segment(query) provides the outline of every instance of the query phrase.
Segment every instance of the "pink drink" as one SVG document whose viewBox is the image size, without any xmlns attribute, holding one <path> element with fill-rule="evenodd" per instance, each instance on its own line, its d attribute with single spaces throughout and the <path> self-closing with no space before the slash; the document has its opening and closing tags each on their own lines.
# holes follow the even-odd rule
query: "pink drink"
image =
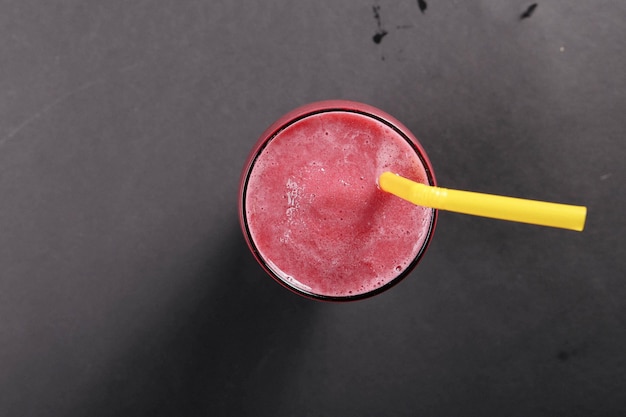
<svg viewBox="0 0 626 417">
<path fill-rule="evenodd" d="M 429 243 L 436 222 L 436 211 L 414 205 L 377 188 L 377 178 L 382 172 L 390 171 L 419 182 L 436 185 L 431 165 L 419 142 L 401 123 L 386 113 L 367 105 L 344 101 L 329 101 L 311 104 L 292 111 L 274 124 L 261 137 L 250 157 L 243 172 L 240 197 L 240 219 L 247 242 L 258 261 L 277 282 L 302 295 L 325 300 L 353 300 L 376 294 L 398 282 L 416 265 Z"/>
</svg>

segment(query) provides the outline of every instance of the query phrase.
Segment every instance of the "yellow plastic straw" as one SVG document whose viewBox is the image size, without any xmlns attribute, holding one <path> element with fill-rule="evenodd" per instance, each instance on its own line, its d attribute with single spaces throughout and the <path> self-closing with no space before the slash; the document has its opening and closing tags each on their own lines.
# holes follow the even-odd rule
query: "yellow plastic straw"
<svg viewBox="0 0 626 417">
<path fill-rule="evenodd" d="M 583 206 L 577 206 L 523 199 L 442 188 L 418 183 L 389 172 L 385 172 L 379 176 L 379 185 L 382 190 L 393 194 L 414 204 L 427 207 L 467 214 L 504 220 L 582 231 L 584 227 L 587 209 Z"/>
</svg>

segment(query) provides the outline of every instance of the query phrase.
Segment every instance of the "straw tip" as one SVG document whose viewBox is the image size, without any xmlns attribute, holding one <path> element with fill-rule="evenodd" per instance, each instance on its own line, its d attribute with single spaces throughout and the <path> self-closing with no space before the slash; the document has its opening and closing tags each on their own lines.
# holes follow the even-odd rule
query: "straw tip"
<svg viewBox="0 0 626 417">
<path fill-rule="evenodd" d="M 377 184 L 381 190 L 385 191 L 389 191 L 389 187 L 392 180 L 393 182 L 394 177 L 398 177 L 398 175 L 388 171 L 387 171 L 380 174 L 377 179 Z"/>
<path fill-rule="evenodd" d="M 581 206 L 578 226 L 575 230 L 579 232 L 583 231 L 585 227 L 588 210 L 586 206 Z"/>
</svg>

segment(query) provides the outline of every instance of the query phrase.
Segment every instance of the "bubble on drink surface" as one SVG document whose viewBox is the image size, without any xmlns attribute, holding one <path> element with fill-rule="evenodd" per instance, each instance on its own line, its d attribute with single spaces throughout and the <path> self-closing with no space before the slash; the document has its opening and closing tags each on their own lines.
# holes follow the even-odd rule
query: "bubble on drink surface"
<svg viewBox="0 0 626 417">
<path fill-rule="evenodd" d="M 292 177 L 287 179 L 286 187 L 287 191 L 282 197 L 287 199 L 287 208 L 285 213 L 289 221 L 292 221 L 297 211 L 300 207 L 300 201 L 302 196 L 304 192 L 304 187 L 299 185 Z"/>
</svg>

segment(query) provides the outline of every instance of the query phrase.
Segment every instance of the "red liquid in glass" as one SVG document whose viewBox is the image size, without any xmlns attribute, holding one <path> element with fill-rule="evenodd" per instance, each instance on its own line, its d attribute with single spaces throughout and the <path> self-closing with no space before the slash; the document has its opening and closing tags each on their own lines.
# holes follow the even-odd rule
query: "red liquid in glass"
<svg viewBox="0 0 626 417">
<path fill-rule="evenodd" d="M 242 194 L 242 219 L 248 242 L 263 266 L 284 285 L 302 294 L 319 298 L 342 299 L 359 298 L 379 292 L 412 269 L 427 244 L 433 229 L 436 215 L 434 210 L 414 205 L 380 190 L 377 185 L 377 178 L 383 171 L 390 171 L 419 182 L 434 184 L 431 168 L 417 141 L 398 130 L 398 122 L 390 124 L 390 116 L 368 106 L 345 102 L 316 103 L 323 108 L 339 105 L 337 109 L 302 115 L 296 121 L 287 119 L 269 138 L 262 138 L 256 153 L 251 159 Z M 363 109 L 379 112 L 374 117 Z"/>
</svg>

